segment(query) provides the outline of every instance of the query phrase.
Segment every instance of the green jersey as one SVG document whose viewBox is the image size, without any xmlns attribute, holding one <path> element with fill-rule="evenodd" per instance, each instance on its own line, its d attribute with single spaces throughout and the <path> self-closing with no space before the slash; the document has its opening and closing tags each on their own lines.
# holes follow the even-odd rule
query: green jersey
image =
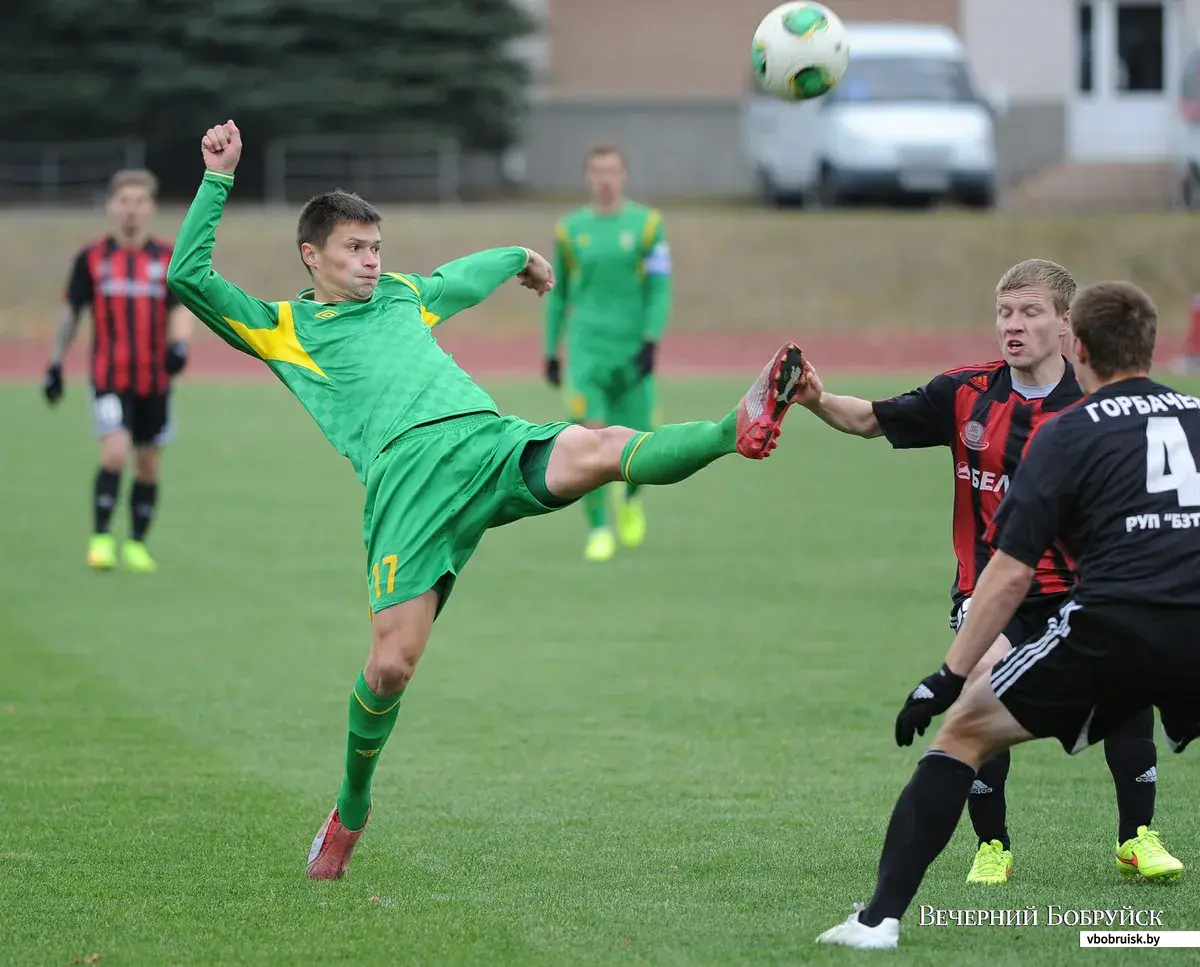
<svg viewBox="0 0 1200 967">
<path fill-rule="evenodd" d="M 311 288 L 291 301 L 269 302 L 254 298 L 220 276 L 211 266 L 216 229 L 233 182 L 232 176 L 208 170 L 178 233 L 167 279 L 169 287 L 199 319 L 234 348 L 263 360 L 304 406 L 333 446 L 351 462 L 359 479 L 365 483 L 368 467 L 384 447 L 410 428 L 453 416 L 481 412 L 499 413 L 495 403 L 439 346 L 431 333 L 434 325 L 485 299 L 494 289 L 524 269 L 529 255 L 522 247 L 493 248 L 445 264 L 429 275 L 385 273 L 369 299 L 324 304 L 313 301 Z"/>
<path fill-rule="evenodd" d="M 568 354 L 571 358 L 632 359 L 646 339 L 657 342 L 664 332 L 670 311 L 671 258 L 661 212 L 633 202 L 625 202 L 615 214 L 599 214 L 587 205 L 565 216 L 556 227 L 556 288 L 550 293 L 546 316 L 546 356 L 556 356 L 564 327 L 567 335 Z"/>
</svg>

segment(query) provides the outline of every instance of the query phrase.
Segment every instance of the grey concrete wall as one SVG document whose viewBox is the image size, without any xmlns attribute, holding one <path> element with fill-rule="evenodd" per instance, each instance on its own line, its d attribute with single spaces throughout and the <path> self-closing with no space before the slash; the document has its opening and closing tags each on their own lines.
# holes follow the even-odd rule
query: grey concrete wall
<svg viewBox="0 0 1200 967">
<path fill-rule="evenodd" d="M 1066 109 L 1063 103 L 1028 103 L 1012 105 L 1004 117 L 998 119 L 995 129 L 998 176 L 1001 185 L 1009 185 L 1040 169 L 1062 162 L 1066 155 Z"/>
<path fill-rule="evenodd" d="M 537 193 L 576 194 L 583 187 L 582 162 L 588 148 L 601 141 L 617 141 L 630 159 L 630 195 L 662 197 L 720 197 L 752 195 L 754 188 L 753 172 L 742 156 L 739 106 L 737 102 L 621 102 L 605 103 L 549 102 L 536 105 L 529 119 L 524 147 L 529 188 Z M 1043 167 L 1063 161 L 1065 153 L 1065 107 L 1058 103 L 1017 103 L 997 122 L 996 135 L 1000 182 L 1006 185 Z"/>
<path fill-rule="evenodd" d="M 534 191 L 578 193 L 583 184 L 583 159 L 589 147 L 601 141 L 615 141 L 623 147 L 630 161 L 629 191 L 631 195 L 704 197 L 747 194 L 753 190 L 752 172 L 741 155 L 739 108 L 737 101 L 695 102 L 624 101 L 612 103 L 548 102 L 535 106 L 529 119 L 525 147 L 529 184 Z"/>
</svg>

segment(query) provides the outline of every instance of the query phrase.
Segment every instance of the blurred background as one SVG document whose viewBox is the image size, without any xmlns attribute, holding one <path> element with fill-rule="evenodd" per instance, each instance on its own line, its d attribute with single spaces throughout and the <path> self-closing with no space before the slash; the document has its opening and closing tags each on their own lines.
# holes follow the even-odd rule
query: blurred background
<svg viewBox="0 0 1200 967">
<path fill-rule="evenodd" d="M 115 168 L 147 165 L 161 182 L 160 234 L 171 235 L 199 177 L 198 137 L 211 124 L 234 116 L 247 140 L 232 212 L 218 251 L 234 278 L 266 296 L 296 289 L 290 222 L 297 202 L 337 185 L 403 212 L 388 253 L 414 269 L 501 240 L 549 248 L 556 217 L 584 200 L 582 157 L 595 142 L 616 141 L 629 159 L 629 196 L 662 206 L 676 255 L 677 293 L 672 333 L 717 329 L 940 332 L 986 324 L 995 280 L 1010 262 L 1036 255 L 1061 260 L 1083 280 L 1115 275 L 1139 280 L 1159 299 L 1165 328 L 1184 333 L 1194 321 L 1200 190 L 1200 0 L 836 0 L 831 5 L 850 26 L 854 55 L 843 85 L 818 103 L 785 105 L 757 91 L 750 71 L 749 38 L 773 0 L 366 0 L 352 5 L 325 0 L 155 0 L 35 0 L 4 13 L 0 217 L 21 239 L 0 270 L 9 301 L 0 311 L 0 336 L 38 336 L 50 330 L 68 259 L 89 234 L 102 231 L 104 185 Z M 541 319 L 504 297 L 464 322 L 465 329 L 533 333 Z M 740 282 L 714 293 L 714 272 Z"/>
</svg>

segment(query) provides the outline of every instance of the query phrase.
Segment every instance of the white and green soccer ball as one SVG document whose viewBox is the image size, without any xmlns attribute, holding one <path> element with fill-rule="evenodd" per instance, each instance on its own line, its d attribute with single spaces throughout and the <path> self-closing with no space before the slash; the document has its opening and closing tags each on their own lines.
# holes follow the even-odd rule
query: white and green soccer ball
<svg viewBox="0 0 1200 967">
<path fill-rule="evenodd" d="M 751 54 L 754 73 L 761 88 L 766 92 L 783 100 L 800 101 L 819 97 L 829 92 L 841 79 L 848 65 L 850 49 L 847 31 L 841 19 L 827 7 L 811 0 L 792 0 L 775 8 L 764 17 L 754 35 Z"/>
</svg>

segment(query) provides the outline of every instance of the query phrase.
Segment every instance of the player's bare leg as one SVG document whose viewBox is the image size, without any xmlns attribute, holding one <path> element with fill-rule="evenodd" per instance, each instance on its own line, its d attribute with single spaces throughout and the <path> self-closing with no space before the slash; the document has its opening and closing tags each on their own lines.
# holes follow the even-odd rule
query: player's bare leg
<svg viewBox="0 0 1200 967">
<path fill-rule="evenodd" d="M 559 498 L 573 499 L 606 484 L 622 480 L 639 485 L 666 485 L 680 482 L 721 457 L 737 453 L 754 460 L 768 457 L 780 434 L 782 420 L 802 389 L 803 356 L 799 347 L 790 342 L 779 349 L 735 409 L 719 422 L 705 421 L 664 425 L 651 432 L 637 432 L 626 427 L 607 427 L 595 430 L 576 425 L 566 428 L 556 437 L 546 469 L 546 487 Z"/>
<path fill-rule="evenodd" d="M 611 559 L 616 553 L 616 538 L 608 522 L 608 494 L 605 488 L 597 488 L 584 494 L 582 500 L 589 524 L 589 534 L 585 549 L 585 560 L 599 562 Z M 604 429 L 605 425 L 598 421 L 586 420 L 581 424 L 586 430 L 597 431 Z"/>
<path fill-rule="evenodd" d="M 437 608 L 438 594 L 433 589 L 420 596 L 382 610 L 373 615 L 373 637 L 369 658 L 354 687 L 349 704 L 349 730 L 346 768 L 337 802 L 314 839 L 307 861 L 307 876 L 313 879 L 338 879 L 345 874 L 356 845 L 367 823 L 371 808 L 371 781 L 382 749 L 397 720 L 401 698 L 428 643 Z"/>
<path fill-rule="evenodd" d="M 981 763 L 971 787 L 967 805 L 970 818 L 978 840 L 976 852 L 966 879 L 967 884 L 996 885 L 1007 883 L 1013 868 L 1013 856 L 1006 823 L 1006 784 L 1012 756 L 1006 748 Z M 968 675 L 967 686 L 980 677 L 986 677 L 994 666 L 1011 651 L 1012 646 L 1007 637 L 1001 634 Z"/>
<path fill-rule="evenodd" d="M 93 503 L 94 521 L 93 532 L 89 542 L 87 561 L 90 567 L 99 570 L 111 570 L 116 566 L 117 560 L 116 544 L 109 530 L 111 517 L 118 498 L 122 471 L 128 459 L 131 446 L 130 434 L 122 428 L 105 434 L 100 441 L 100 465 L 94 483 Z"/>
<path fill-rule="evenodd" d="M 152 520 L 157 499 L 158 483 L 161 460 L 161 449 L 156 446 L 140 446 L 135 449 L 135 478 L 130 497 L 130 536 L 122 545 L 122 561 L 129 570 L 139 573 L 150 573 L 157 570 L 157 565 L 145 544 L 145 539 Z"/>
<path fill-rule="evenodd" d="M 994 754 L 1032 738 L 997 698 L 987 676 L 980 676 L 963 691 L 895 805 L 884 842 L 876 890 L 869 904 L 818 937 L 818 942 L 864 949 L 896 947 L 899 936 L 899 920 L 913 899 L 928 867 L 947 845 L 959 821 L 979 764 Z"/>
</svg>

